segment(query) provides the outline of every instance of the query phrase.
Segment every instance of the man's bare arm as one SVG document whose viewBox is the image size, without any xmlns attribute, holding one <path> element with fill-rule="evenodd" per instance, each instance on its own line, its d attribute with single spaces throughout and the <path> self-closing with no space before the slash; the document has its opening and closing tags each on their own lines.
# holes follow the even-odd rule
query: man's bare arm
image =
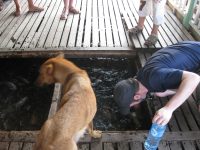
<svg viewBox="0 0 200 150">
<path fill-rule="evenodd" d="M 154 95 L 160 97 L 164 97 L 168 96 L 173 95 L 176 93 L 176 90 L 167 90 L 164 92 L 158 92 L 154 93 Z"/>
<path fill-rule="evenodd" d="M 156 123 L 164 125 L 168 123 L 170 119 L 172 114 L 181 104 L 185 102 L 185 101 L 193 92 L 199 83 L 200 81 L 200 76 L 194 73 L 186 71 L 183 71 L 182 80 L 180 85 L 176 93 L 163 108 L 159 109 L 156 113 L 153 119 L 153 122 L 158 122 Z"/>
</svg>

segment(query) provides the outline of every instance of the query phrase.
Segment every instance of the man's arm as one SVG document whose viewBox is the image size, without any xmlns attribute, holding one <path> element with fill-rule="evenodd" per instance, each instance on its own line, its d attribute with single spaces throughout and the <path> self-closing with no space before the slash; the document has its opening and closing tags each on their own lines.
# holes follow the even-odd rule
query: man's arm
<svg viewBox="0 0 200 150">
<path fill-rule="evenodd" d="M 176 93 L 169 101 L 165 106 L 157 111 L 153 119 L 153 122 L 155 122 L 159 124 L 164 125 L 168 123 L 171 118 L 173 112 L 191 95 L 199 83 L 200 81 L 200 76 L 194 73 L 186 71 L 183 71 L 183 73 L 181 83 L 179 87 L 176 92 Z"/>
<path fill-rule="evenodd" d="M 167 90 L 164 92 L 158 92 L 154 93 L 154 95 L 160 97 L 164 97 L 168 96 L 173 95 L 176 93 L 176 90 Z"/>
</svg>

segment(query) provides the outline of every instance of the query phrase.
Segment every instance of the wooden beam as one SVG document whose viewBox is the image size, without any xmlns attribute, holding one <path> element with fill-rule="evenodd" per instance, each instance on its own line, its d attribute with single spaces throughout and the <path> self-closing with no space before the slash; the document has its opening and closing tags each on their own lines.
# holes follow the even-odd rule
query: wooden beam
<svg viewBox="0 0 200 150">
<path fill-rule="evenodd" d="M 102 138 L 98 139 L 91 138 L 87 133 L 84 137 L 85 138 L 81 138 L 79 142 L 84 142 L 82 143 L 88 142 L 92 142 L 90 143 L 97 142 L 131 142 L 133 141 L 142 142 L 146 139 L 147 133 L 148 131 L 109 131 L 107 132 L 103 132 L 102 134 Z M 24 142 L 35 142 L 35 139 L 39 131 L 1 131 L 0 134 L 0 141 L 3 142 L 11 142 L 9 141 L 15 142 L 19 142 L 23 141 Z M 162 140 L 165 141 L 189 141 L 200 140 L 200 131 L 193 131 L 183 132 L 177 131 L 179 132 L 166 132 Z"/>
</svg>

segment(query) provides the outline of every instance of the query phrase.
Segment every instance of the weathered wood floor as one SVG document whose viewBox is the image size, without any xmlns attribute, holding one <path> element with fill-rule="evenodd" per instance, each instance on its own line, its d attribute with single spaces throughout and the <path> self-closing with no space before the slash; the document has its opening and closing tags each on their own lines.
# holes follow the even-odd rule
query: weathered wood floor
<svg viewBox="0 0 200 150">
<path fill-rule="evenodd" d="M 63 0 L 58 0 L 54 1 L 48 0 L 34 0 L 35 4 L 45 8 L 44 12 L 38 13 L 28 13 L 27 0 L 21 0 L 22 12 L 21 16 L 17 17 L 14 17 L 15 6 L 13 1 L 6 9 L 0 12 L 0 54 L 2 55 L 6 52 L 11 52 L 4 55 L 8 55 L 14 52 L 23 52 L 24 56 L 28 52 L 39 52 L 54 52 L 60 50 L 67 50 L 68 54 L 76 55 L 78 53 L 85 55 L 93 52 L 99 54 L 106 53 L 112 55 L 123 53 L 125 55 L 134 55 L 135 49 L 148 49 L 143 43 L 150 33 L 152 26 L 152 18 L 148 16 L 145 23 L 145 27 L 143 33 L 139 35 L 129 35 L 126 29 L 135 26 L 138 19 L 137 11 L 139 7 L 139 1 L 127 0 L 75 0 L 75 6 L 81 10 L 81 15 L 76 15 L 70 14 L 66 21 L 60 20 L 60 16 L 63 8 Z M 167 12 L 165 16 L 166 20 L 165 24 L 160 28 L 159 37 L 159 41 L 155 46 L 149 47 L 153 49 L 164 47 L 183 40 L 193 40 L 192 36 L 189 34 L 183 26 L 166 6 Z"/>
<path fill-rule="evenodd" d="M 87 57 L 92 55 L 99 56 L 136 56 L 136 50 L 147 50 L 143 43 L 150 33 L 152 25 L 152 17 L 147 17 L 144 30 L 141 35 L 129 35 L 126 29 L 135 26 L 138 18 L 137 12 L 139 5 L 139 1 L 131 0 L 75 0 L 77 8 L 81 9 L 81 15 L 72 15 L 71 13 L 66 21 L 60 20 L 60 16 L 63 6 L 63 0 L 35 0 L 36 4 L 45 8 L 45 11 L 38 13 L 27 13 L 27 0 L 21 0 L 22 14 L 20 17 L 14 17 L 13 14 L 15 7 L 13 1 L 4 11 L 0 12 L 0 57 L 6 57 L 10 55 L 17 56 L 27 56 L 36 57 L 42 55 L 48 55 L 59 51 L 63 51 L 67 54 L 76 57 Z M 167 131 L 160 145 L 159 150 L 200 150 L 200 114 L 197 109 L 193 96 L 191 96 L 188 101 L 183 104 L 174 114 L 168 126 Z M 125 132 L 104 132 L 101 140 L 91 139 L 88 135 L 79 142 L 79 149 L 84 150 L 143 150 L 143 143 L 148 131 L 129 131 Z M 159 42 L 154 46 L 149 48 L 154 50 L 184 40 L 193 40 L 192 36 L 189 34 L 183 26 L 166 6 L 167 10 L 165 24 L 160 28 L 159 35 Z M 0 132 L 0 150 L 31 150 L 34 143 L 37 131 L 7 132 Z M 160 107 L 165 104 L 168 99 L 155 99 L 151 105 L 156 110 Z M 54 96 L 52 102 L 52 106 L 50 111 L 50 115 L 54 114 L 57 106 L 58 97 Z M 141 53 L 139 55 L 139 59 L 142 66 L 151 53 Z"/>
</svg>

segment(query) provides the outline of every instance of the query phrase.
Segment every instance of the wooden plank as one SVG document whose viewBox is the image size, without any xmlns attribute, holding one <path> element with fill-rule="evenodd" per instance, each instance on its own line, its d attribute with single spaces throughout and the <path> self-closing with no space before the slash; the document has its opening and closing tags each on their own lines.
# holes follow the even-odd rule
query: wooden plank
<svg viewBox="0 0 200 150">
<path fill-rule="evenodd" d="M 123 20 L 122 12 L 120 12 L 120 15 L 122 23 L 124 30 L 125 35 L 127 40 L 127 43 L 129 47 L 133 47 L 133 43 L 132 40 L 131 40 L 129 35 L 130 35 L 126 27 L 126 25 L 124 21 Z M 121 4 L 121 2 L 123 2 L 125 1 L 117 1 L 119 2 L 118 6 L 119 5 L 123 5 L 123 3 Z M 124 11 L 124 10 L 123 9 L 123 11 Z"/>
<path fill-rule="evenodd" d="M 99 20 L 99 25 L 100 39 L 100 45 L 98 45 L 103 47 L 106 46 L 106 41 L 105 26 L 105 21 L 104 23 L 105 18 L 103 8 L 104 10 L 103 5 L 103 1 L 102 0 L 98 0 L 98 6 Z"/>
<path fill-rule="evenodd" d="M 115 16 L 113 7 L 112 2 L 111 0 L 108 0 L 108 4 L 110 16 L 112 28 L 113 39 L 114 41 L 114 46 L 119 47 L 120 45 L 119 35 L 116 22 L 116 17 Z"/>
<path fill-rule="evenodd" d="M 99 29 L 98 31 L 99 26 L 97 25 L 99 25 L 98 20 L 98 6 L 97 1 L 92 1 L 92 5 L 93 3 L 92 8 L 93 8 L 92 11 L 92 45 L 93 47 L 97 47 L 99 43 Z"/>
<path fill-rule="evenodd" d="M 165 24 L 162 24 L 159 28 L 159 36 L 161 36 L 165 42 L 165 44 L 162 44 L 162 47 L 165 47 L 169 45 L 173 44 L 170 39 L 171 38 L 168 34 L 168 31 L 164 30 L 169 28 L 166 28 Z M 171 33 L 170 31 L 169 33 Z"/>
<path fill-rule="evenodd" d="M 21 45 L 24 38 L 23 36 L 24 36 L 28 33 L 25 33 L 24 31 L 25 35 L 21 33 L 24 33 L 22 32 L 27 29 L 25 28 L 29 25 L 28 24 L 32 18 L 32 16 L 35 14 L 31 13 L 27 13 L 27 14 L 23 19 L 22 17 L 21 24 L 20 23 L 17 29 L 14 28 L 14 30 L 16 30 L 14 34 L 12 36 L 11 40 L 9 40 L 8 45 L 7 43 L 6 47 L 10 48 L 14 47 L 15 43 L 17 43 Z M 42 1 L 41 0 L 37 0 L 36 5 L 40 5 L 38 4 Z M 22 40 L 17 38 L 21 37 L 20 36 L 22 37 Z M 35 15 L 37 15 L 36 12 Z M 22 36 L 20 35 L 22 34 L 22 35 Z M 20 47 L 19 45 L 18 47 Z"/>
<path fill-rule="evenodd" d="M 194 40 L 194 39 L 189 33 L 183 25 L 172 12 L 171 10 L 170 12 L 170 9 L 167 5 L 166 7 L 168 15 L 174 20 L 174 21 L 180 29 L 187 37 L 189 40 Z"/>
<path fill-rule="evenodd" d="M 42 19 L 42 20 L 37 29 L 37 31 L 34 35 L 29 45 L 30 48 L 33 48 L 37 46 L 37 42 L 38 43 L 40 38 L 42 38 L 46 39 L 45 37 L 41 37 L 41 35 L 44 35 L 45 36 L 48 31 L 48 29 L 46 27 L 47 23 L 52 12 L 56 12 L 52 10 L 56 9 L 54 7 L 56 1 L 51 1 L 48 8 L 45 13 L 45 14 Z M 42 39 L 40 43 L 43 42 L 43 41 Z M 42 44 L 38 44 L 40 45 Z M 58 6 L 58 3 L 57 4 Z"/>
<path fill-rule="evenodd" d="M 0 131 L 0 141 L 3 142 L 35 142 L 35 139 L 39 132 L 37 131 Z"/>
<path fill-rule="evenodd" d="M 143 143 L 139 142 L 130 142 L 130 150 L 143 150 Z"/>
<path fill-rule="evenodd" d="M 27 44 L 25 43 L 29 41 L 26 40 L 30 38 L 29 34 L 30 36 L 30 31 L 31 33 L 33 29 L 35 24 L 36 24 L 37 20 L 39 17 L 40 13 L 43 13 L 41 12 L 39 13 L 32 13 L 32 15 L 27 15 L 27 17 L 25 18 L 31 17 L 28 22 L 25 28 L 21 27 L 18 27 L 23 29 L 23 30 L 20 36 L 15 43 L 14 48 L 18 48 L 19 49 L 23 44 Z M 39 5 L 40 7 L 44 7 L 44 5 L 46 1 L 42 0 Z M 36 5 L 38 5 L 37 3 Z"/>
<path fill-rule="evenodd" d="M 109 47 L 113 47 L 113 39 L 111 31 L 111 26 L 110 17 L 108 9 L 108 0 L 103 0 L 104 13 L 105 15 L 104 14 L 105 18 L 105 24 L 106 38 L 106 44 L 107 42 L 106 46 Z"/>
<path fill-rule="evenodd" d="M 140 142 L 144 142 L 147 136 L 147 132 L 149 131 L 118 131 L 110 132 L 112 131 L 107 131 L 102 133 L 102 138 L 98 140 L 101 140 L 101 142 L 134 142 L 132 141 Z M 189 141 L 200 140 L 200 132 L 198 131 L 181 132 L 179 131 L 175 132 L 174 131 L 170 132 L 166 132 L 163 137 L 162 140 L 165 141 Z M 93 142 L 91 138 L 87 133 L 83 139 L 80 139 L 80 142 Z M 96 142 L 95 140 L 94 142 Z"/>
<path fill-rule="evenodd" d="M 0 142 L 0 150 L 8 150 L 9 144 L 8 142 Z"/>
<path fill-rule="evenodd" d="M 129 150 L 129 143 L 125 142 L 119 142 L 118 144 L 117 142 L 117 146 L 119 150 Z"/>
<path fill-rule="evenodd" d="M 64 21 L 60 21 L 57 29 L 55 35 L 54 39 L 52 43 L 52 47 L 56 47 L 55 48 L 59 47 L 59 46 L 61 39 L 63 32 L 64 34 L 63 28 L 64 30 L 65 22 Z"/>
<path fill-rule="evenodd" d="M 168 44 L 169 45 L 177 43 L 177 41 L 173 34 L 166 25 L 166 23 L 165 23 L 161 26 L 161 30 L 162 28 L 164 32 L 164 35 L 166 35 L 169 37 Z M 165 37 L 166 37 L 167 36 L 165 36 Z"/>
<path fill-rule="evenodd" d="M 78 29 L 78 25 L 80 17 L 80 15 L 78 14 L 74 14 L 74 15 L 71 31 L 69 37 L 68 46 L 70 47 L 74 47 L 76 43 L 76 38 Z M 76 9 L 79 9 L 80 10 L 81 5 L 81 1 L 80 0 L 76 0 L 76 5 L 75 5 Z M 75 1 L 73 2 L 75 3 Z"/>
<path fill-rule="evenodd" d="M 140 52 L 138 52 L 139 60 L 142 67 L 145 65 L 146 61 L 146 59 L 144 53 Z"/>
<path fill-rule="evenodd" d="M 33 39 L 34 39 L 35 33 L 38 38 L 39 35 L 37 35 L 39 33 L 37 33 L 39 29 L 40 27 L 40 23 L 42 22 L 45 15 L 48 10 L 49 9 L 44 9 L 44 11 L 40 12 L 38 15 L 38 16 L 34 22 L 34 23 L 31 28 L 31 29 L 26 37 L 26 38 L 23 43 L 21 47 L 21 48 L 25 49 L 23 48 L 28 48 L 30 46 L 32 49 L 34 45 L 36 45 L 35 42 L 36 44 L 37 40 L 35 40 L 32 42 L 33 43 L 31 47 L 31 44 L 30 44 L 32 40 Z M 44 6 L 49 6 L 51 1 L 49 0 L 46 1 L 42 0 L 46 3 L 43 3 L 43 6 L 41 3 L 41 6 L 46 7 Z M 34 16 L 36 16 L 35 13 Z M 41 30 L 39 31 L 40 33 L 41 31 Z"/>
<path fill-rule="evenodd" d="M 52 33 L 53 34 L 55 33 L 55 30 L 52 28 L 53 31 L 54 30 L 54 32 L 48 32 L 51 31 L 51 28 L 51 27 L 55 25 L 56 26 L 57 26 L 57 23 L 54 18 L 55 18 L 59 8 L 61 1 L 61 0 L 60 1 L 56 1 L 56 2 L 52 9 L 54 9 L 50 12 L 49 13 L 48 18 L 43 30 L 39 38 L 37 43 L 37 47 L 44 47 L 45 42 L 48 37 L 50 37 L 50 39 L 52 35 L 53 38 L 53 35 L 50 34 Z M 60 15 L 59 13 L 58 15 Z M 55 24 L 54 23 L 55 20 Z M 51 41 L 51 39 L 49 40 Z M 58 20 L 58 17 L 57 18 Z M 48 44 L 48 41 L 47 42 Z"/>
<path fill-rule="evenodd" d="M 12 13 L 15 8 L 15 5 L 12 3 L 8 3 L 10 4 L 1 11 L 0 12 L 0 20 L 5 20 L 3 19 L 7 20 L 4 18 L 6 18 Z M 0 24 L 0 29 L 2 24 L 1 23 L 2 23 L 4 22 L 0 22 Z M 24 1 L 26 0 L 22 0 L 21 3 L 22 5 L 22 1 L 26 2 Z"/>
<path fill-rule="evenodd" d="M 34 143 L 24 143 L 23 146 L 22 150 L 32 150 L 34 145 Z"/>
<path fill-rule="evenodd" d="M 174 114 L 176 118 L 177 122 L 179 125 L 181 131 L 189 131 L 189 127 L 187 125 L 186 121 L 180 108 L 176 109 L 178 110 L 175 110 Z"/>
<path fill-rule="evenodd" d="M 104 143 L 104 150 L 115 150 L 115 147 L 114 143 Z"/>
<path fill-rule="evenodd" d="M 124 31 L 127 41 L 128 46 L 131 47 L 133 46 L 133 44 L 129 36 L 129 32 L 126 30 L 126 26 L 124 22 L 123 21 L 123 16 L 121 15 L 125 10 L 126 9 L 124 3 L 125 2 L 127 1 L 118 0 L 118 4 L 120 12 L 121 21 L 123 26 Z"/>
<path fill-rule="evenodd" d="M 175 141 L 171 141 L 169 142 L 170 150 L 182 150 L 182 147 L 180 142 Z"/>
<path fill-rule="evenodd" d="M 182 143 L 185 150 L 196 150 L 195 145 L 193 141 L 183 141 Z"/>
<path fill-rule="evenodd" d="M 174 123 L 170 125 L 170 126 L 173 132 L 174 131 L 178 131 L 178 129 L 179 128 L 180 128 L 179 130 L 182 131 L 189 131 L 189 128 L 187 124 L 187 120 L 184 118 L 183 113 L 181 110 L 181 108 L 179 108 L 175 110 L 173 114 L 174 119 L 176 119 L 176 122 L 175 124 L 175 121 L 171 122 Z M 168 98 L 163 98 L 162 101 L 163 105 L 164 105 L 169 101 L 170 97 L 169 96 L 169 100 Z M 176 125 L 175 125 L 176 123 L 178 124 Z"/>
<path fill-rule="evenodd" d="M 165 24 L 169 29 L 170 30 L 177 41 L 183 41 L 182 37 L 177 33 L 176 29 L 174 29 L 174 28 L 170 22 L 166 21 Z"/>
<path fill-rule="evenodd" d="M 170 150 L 169 144 L 167 142 L 163 141 L 162 140 L 159 144 L 158 150 Z"/>
<path fill-rule="evenodd" d="M 76 58 L 80 58 L 97 57 L 123 57 L 132 58 L 136 56 L 136 50 L 135 50 L 130 47 L 109 47 L 111 48 L 103 47 L 92 47 L 85 49 L 87 48 L 79 47 L 61 47 L 57 48 L 47 48 L 49 49 L 41 48 L 35 48 L 21 49 L 20 51 L 16 51 L 12 49 L 0 48 L 0 58 L 14 58 L 18 57 L 22 58 L 33 57 L 44 57 L 48 58 L 50 57 L 57 56 L 60 52 L 64 53 L 66 57 Z"/>
<path fill-rule="evenodd" d="M 86 12 L 87 0 L 82 0 L 81 15 L 80 13 L 81 17 L 80 15 L 80 20 L 79 25 L 77 38 L 76 45 L 77 47 L 81 47 L 82 45 L 83 36 L 84 34 L 83 35 L 84 31 L 84 25 L 86 14 Z M 63 44 L 60 46 L 65 46 Z"/>
<path fill-rule="evenodd" d="M 49 112 L 48 117 L 49 118 L 51 118 L 56 112 L 59 106 L 59 104 L 61 97 L 62 87 L 60 83 L 55 83 L 54 91 L 52 99 L 52 101 Z"/>
<path fill-rule="evenodd" d="M 197 106 L 193 98 L 191 97 L 193 96 L 190 96 L 187 101 L 188 105 L 189 103 L 190 110 L 192 113 L 196 121 L 196 122 L 200 128 L 200 116 L 199 118 L 200 112 L 198 110 Z"/>
<path fill-rule="evenodd" d="M 22 14 L 22 15 L 18 16 L 20 17 L 8 16 L 10 17 L 6 20 L 1 22 L 4 22 L 3 27 L 0 28 L 1 37 L 0 40 L 0 47 L 6 47 L 7 44 L 9 40 L 14 40 L 16 39 L 11 39 L 12 35 L 15 33 L 19 26 L 22 22 L 26 15 L 24 15 L 23 14 L 26 10 L 25 9 L 25 5 L 22 5 L 22 9 L 21 7 L 22 11 L 21 10 Z M 6 30 L 3 32 L 2 32 L 5 28 Z"/>
<path fill-rule="evenodd" d="M 100 141 L 93 141 L 95 142 L 91 142 L 90 146 L 91 150 L 102 150 L 103 149 L 102 146 L 102 142 Z"/>
<path fill-rule="evenodd" d="M 90 150 L 89 145 L 88 143 L 79 143 L 78 145 L 78 149 L 81 150 Z"/>
<path fill-rule="evenodd" d="M 83 42 L 83 47 L 90 47 L 91 43 L 91 9 L 92 1 L 90 0 L 88 0 L 87 3 L 86 17 L 85 24 L 85 30 L 84 34 L 85 32 Z"/>
<path fill-rule="evenodd" d="M 200 148 L 200 140 L 196 140 L 197 149 L 199 150 Z"/>
<path fill-rule="evenodd" d="M 115 142 L 113 143 L 120 142 L 144 142 L 147 136 L 147 131 L 116 131 L 114 132 L 108 131 L 102 133 L 102 138 L 100 139 L 93 139 L 87 134 L 82 138 L 80 139 L 80 143 L 88 143 L 86 142 L 96 143 L 96 145 L 101 145 L 101 142 Z M 34 143 L 37 135 L 38 135 L 39 132 L 33 131 L 14 131 L 8 132 L 4 131 L 3 133 L 1 130 L 0 135 L 0 141 L 5 144 L 6 143 L 11 141 L 14 142 L 19 142 Z M 198 131 L 192 131 L 188 132 L 167 132 L 165 133 L 163 139 L 162 137 L 162 141 L 195 141 L 200 140 L 200 132 Z"/>
<path fill-rule="evenodd" d="M 186 34 L 182 34 L 184 33 L 179 29 L 179 27 L 174 21 L 174 19 L 173 21 L 167 12 L 165 16 L 166 20 L 168 20 L 169 23 L 173 26 L 175 30 L 178 34 L 183 40 L 188 40 L 188 38 L 184 35 Z"/>
<path fill-rule="evenodd" d="M 184 115 L 191 130 L 196 131 L 200 130 L 199 129 L 196 123 L 194 118 L 193 117 L 193 116 L 190 111 L 188 107 L 187 102 L 186 102 L 182 104 L 181 107 Z"/>
<path fill-rule="evenodd" d="M 120 4 L 116 4 L 118 3 L 114 0 L 112 0 L 115 14 L 117 23 L 118 31 L 119 31 L 119 35 L 121 43 L 121 46 L 124 47 L 128 47 L 128 44 L 125 33 L 122 22 L 121 16 L 120 13 L 121 15 L 120 11 L 120 9 L 122 13 L 123 11 L 122 6 Z M 121 0 L 119 0 L 120 3 Z"/>
<path fill-rule="evenodd" d="M 62 0 L 58 1 L 60 0 L 57 0 L 56 4 L 57 3 L 59 4 L 57 8 L 55 7 L 53 8 L 55 13 L 55 14 L 52 13 L 51 15 L 52 19 L 53 20 L 48 20 L 51 21 L 47 23 L 47 24 L 51 24 L 49 23 L 52 22 L 52 23 L 48 31 L 48 27 L 45 31 L 47 31 L 47 36 L 46 40 L 45 40 L 41 43 L 44 43 L 44 47 L 52 47 L 52 44 L 55 37 L 56 31 L 57 31 L 60 20 L 60 16 L 62 12 L 62 8 L 61 10 L 60 6 L 63 2 Z M 41 36 L 43 37 L 44 35 L 42 34 Z M 55 15 L 55 17 L 53 16 L 52 15 Z M 41 47 L 43 47 L 42 45 Z"/>
<path fill-rule="evenodd" d="M 22 144 L 24 143 L 20 142 L 11 142 L 9 148 L 9 150 L 21 150 L 22 148 Z"/>
<path fill-rule="evenodd" d="M 73 16 L 71 15 L 70 14 L 67 18 L 64 30 L 63 31 L 62 37 L 60 43 L 60 47 L 66 47 L 68 42 L 69 34 L 70 36 L 70 31 L 72 24 L 73 20 Z M 64 21 L 66 20 L 61 20 Z"/>
<path fill-rule="evenodd" d="M 130 29 L 132 27 L 137 25 L 135 18 L 133 15 L 133 11 L 131 11 L 135 8 L 134 7 L 132 8 L 127 1 L 127 0 L 123 1 L 122 0 L 124 7 L 124 11 L 123 9 L 124 13 L 122 14 L 126 15 L 127 12 L 127 20 L 125 17 L 126 21 L 126 24 L 128 29 Z M 124 33 L 126 33 L 127 39 L 130 47 L 132 44 L 136 46 L 139 45 L 139 47 L 141 47 L 138 41 L 138 37 L 137 36 L 139 35 L 134 35 L 128 32 L 128 30 Z M 131 25 L 128 25 L 127 23 L 130 22 L 129 24 Z M 121 3 L 118 5 L 122 5 Z M 133 40 L 134 39 L 136 40 Z"/>
<path fill-rule="evenodd" d="M 136 9 L 135 11 L 135 7 L 132 2 L 134 1 L 128 0 L 128 4 L 130 7 L 130 12 L 133 12 L 129 14 L 128 14 L 130 19 L 131 17 L 132 19 L 131 18 L 132 27 L 137 25 L 137 21 L 139 17 L 137 14 Z M 132 41 L 133 45 L 137 48 L 141 48 L 141 44 L 140 43 L 137 35 L 129 34 L 129 37 Z M 132 17 L 133 15 L 133 18 Z"/>
<path fill-rule="evenodd" d="M 10 21 L 11 23 L 13 19 L 17 19 L 16 18 L 13 13 L 14 11 L 15 13 L 15 7 L 14 3 L 15 2 L 11 3 L 10 4 L 7 8 L 0 12 L 1 16 L 0 14 L 0 21 L 1 19 L 0 26 L 0 32 L 2 35 L 2 31 L 10 24 Z M 21 12 L 24 12 L 25 6 L 27 3 L 27 1 L 26 0 L 22 0 L 21 2 L 20 0 L 21 8 Z"/>
</svg>

